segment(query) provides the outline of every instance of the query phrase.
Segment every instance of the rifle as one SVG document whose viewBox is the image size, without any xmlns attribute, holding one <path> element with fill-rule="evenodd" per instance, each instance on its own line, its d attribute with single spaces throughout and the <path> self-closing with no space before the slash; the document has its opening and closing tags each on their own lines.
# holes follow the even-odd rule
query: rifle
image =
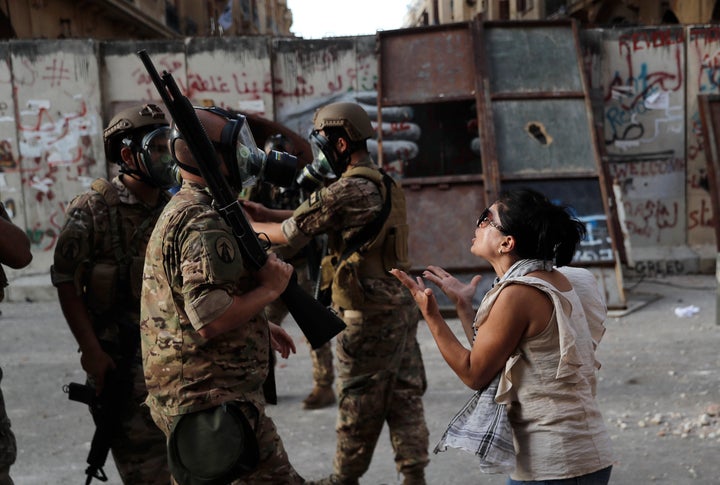
<svg viewBox="0 0 720 485">
<path fill-rule="evenodd" d="M 81 402 L 89 406 L 96 427 L 87 459 L 88 466 L 85 472 L 87 476 L 86 485 L 90 484 L 93 478 L 106 482 L 108 478 L 103 469 L 110 449 L 112 440 L 120 430 L 122 423 L 121 417 L 124 410 L 124 406 L 132 392 L 132 384 L 128 371 L 121 377 L 118 370 L 110 371 L 106 374 L 104 387 L 100 395 L 96 395 L 94 387 L 73 382 L 63 387 L 70 400 Z"/>
<path fill-rule="evenodd" d="M 213 145 L 188 98 L 182 94 L 170 72 L 164 71 L 161 78 L 146 51 L 141 49 L 138 54 L 159 93 L 177 128 L 181 133 L 193 156 L 213 198 L 213 204 L 225 221 L 232 229 L 237 240 L 246 266 L 252 271 L 257 271 L 264 265 L 268 257 L 267 253 L 247 219 L 240 203 L 220 170 L 220 163 Z M 345 325 L 338 315 L 320 303 L 302 289 L 297 282 L 297 275 L 294 270 L 290 282 L 280 297 L 314 350 L 317 349 L 344 329 Z"/>
</svg>

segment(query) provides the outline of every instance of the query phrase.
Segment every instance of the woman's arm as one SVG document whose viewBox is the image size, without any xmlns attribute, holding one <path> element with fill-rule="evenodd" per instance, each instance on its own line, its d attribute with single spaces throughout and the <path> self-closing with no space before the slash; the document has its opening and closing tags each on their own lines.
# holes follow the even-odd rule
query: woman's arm
<svg viewBox="0 0 720 485">
<path fill-rule="evenodd" d="M 487 385 L 503 368 L 508 359 L 518 347 L 522 338 L 535 336 L 547 327 L 553 312 L 553 305 L 550 299 L 541 291 L 534 287 L 522 284 L 510 284 L 500 291 L 486 319 L 477 329 L 475 341 L 467 360 L 456 359 L 454 363 L 448 362 L 464 383 L 476 391 Z"/>
<path fill-rule="evenodd" d="M 456 375 L 469 387 L 474 390 L 479 390 L 486 386 L 504 366 L 506 361 L 515 350 L 530 325 L 537 326 L 537 322 L 548 322 L 552 312 L 552 305 L 542 292 L 525 285 L 509 285 L 500 292 L 485 322 L 479 327 L 471 351 L 464 347 L 441 316 L 432 290 L 425 287 L 420 277 L 416 281 L 400 270 L 394 269 L 390 272 L 401 281 L 410 291 L 425 319 L 441 354 Z"/>
</svg>

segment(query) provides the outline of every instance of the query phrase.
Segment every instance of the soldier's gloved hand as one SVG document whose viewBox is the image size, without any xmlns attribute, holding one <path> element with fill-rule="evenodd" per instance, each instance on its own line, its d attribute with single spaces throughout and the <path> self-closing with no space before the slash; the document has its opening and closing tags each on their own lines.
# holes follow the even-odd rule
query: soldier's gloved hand
<svg viewBox="0 0 720 485">
<path fill-rule="evenodd" d="M 286 288 L 294 270 L 293 266 L 279 259 L 275 253 L 271 253 L 262 268 L 257 272 L 256 276 L 260 285 L 264 287 L 268 290 L 274 293 L 275 299 L 279 297 Z"/>
<path fill-rule="evenodd" d="M 100 348 L 95 351 L 86 351 L 81 354 L 81 363 L 82 367 L 95 384 L 96 395 L 99 395 L 102 391 L 104 384 L 105 376 L 108 371 L 116 368 L 116 365 L 112 358 Z"/>
</svg>

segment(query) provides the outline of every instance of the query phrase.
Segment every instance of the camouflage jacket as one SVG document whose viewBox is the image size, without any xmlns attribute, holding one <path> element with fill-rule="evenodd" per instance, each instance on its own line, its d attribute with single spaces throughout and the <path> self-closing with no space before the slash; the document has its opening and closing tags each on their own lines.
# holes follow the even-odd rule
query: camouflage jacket
<svg viewBox="0 0 720 485">
<path fill-rule="evenodd" d="M 76 196 L 70 203 L 66 211 L 66 218 L 56 245 L 51 273 L 53 285 L 69 282 L 74 283 L 79 294 L 83 294 L 99 339 L 112 342 L 117 339 L 117 322 L 130 322 L 136 325 L 139 319 L 141 278 L 146 245 L 159 214 L 169 199 L 169 194 L 162 193 L 156 205 L 151 207 L 138 200 L 121 181 L 118 176 L 109 181 L 95 180 L 92 189 Z M 94 189 L 105 188 L 104 194 Z"/>
<path fill-rule="evenodd" d="M 342 247 L 367 224 L 371 223 L 382 209 L 383 201 L 380 187 L 367 178 L 356 176 L 340 178 L 332 184 L 313 193 L 294 213 L 293 217 L 283 222 L 282 227 L 283 232 L 292 248 L 302 246 L 314 235 L 328 233 L 332 252 L 339 253 Z M 360 282 L 361 290 L 364 294 L 365 306 L 377 308 L 382 307 L 391 308 L 400 304 L 414 304 L 408 291 L 389 273 L 382 277 L 363 277 Z M 356 165 L 378 169 L 369 156 Z M 359 311 L 364 308 L 352 308 Z"/>
<path fill-rule="evenodd" d="M 244 266 L 238 244 L 230 228 L 211 205 L 211 196 L 204 187 L 185 181 L 181 189 L 171 200 L 160 217 L 148 244 L 143 281 L 141 311 L 141 338 L 145 377 L 149 395 L 147 404 L 165 415 L 177 415 L 210 407 L 232 399 L 261 403 L 262 397 L 261 387 L 268 371 L 269 345 L 269 330 L 264 313 L 258 314 L 246 325 L 210 339 L 203 339 L 196 331 L 223 314 L 232 303 L 234 295 L 242 294 L 255 287 L 256 283 Z"/>
</svg>

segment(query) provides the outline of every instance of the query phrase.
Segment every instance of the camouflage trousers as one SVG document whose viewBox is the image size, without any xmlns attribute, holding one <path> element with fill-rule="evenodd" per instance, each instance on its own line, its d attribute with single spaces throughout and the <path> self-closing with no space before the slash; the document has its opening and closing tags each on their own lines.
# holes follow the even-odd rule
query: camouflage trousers
<svg viewBox="0 0 720 485">
<path fill-rule="evenodd" d="M 3 396 L 0 390 L 0 485 L 13 485 L 13 482 L 9 475 L 10 466 L 15 462 L 17 450 L 15 437 L 11 429 L 11 424 L 6 412 Z M 2 379 L 2 370 L 0 367 L 0 383 Z"/>
<path fill-rule="evenodd" d="M 122 421 L 121 430 L 111 443 L 111 452 L 119 474 L 124 484 L 158 484 L 167 485 L 170 481 L 170 475 L 167 463 L 167 448 L 165 436 L 155 424 L 150 414 L 149 408 L 144 403 L 147 396 L 147 392 L 141 365 L 137 365 L 133 371 L 133 392 L 128 402 Z"/>
<path fill-rule="evenodd" d="M 265 414 L 264 409 L 260 409 L 249 403 L 239 403 L 239 406 L 255 431 L 259 449 L 259 464 L 256 470 L 241 479 L 233 481 L 230 485 L 271 485 L 282 484 L 293 485 L 305 483 L 304 481 L 289 462 L 289 458 L 272 419 Z M 152 417 L 168 438 L 173 424 L 173 417 L 152 409 Z M 171 484 L 178 485 L 173 478 Z"/>
<path fill-rule="evenodd" d="M 343 319 L 348 327 L 336 337 L 339 407 L 336 427 L 337 443 L 333 472 L 343 480 L 359 479 L 369 467 L 375 447 L 383 426 L 387 422 L 397 470 L 404 474 L 421 473 L 429 462 L 428 453 L 429 435 L 424 416 L 422 398 L 427 386 L 425 371 L 419 346 L 416 339 L 419 314 L 415 306 L 404 305 L 390 311 L 343 311 Z"/>
</svg>

